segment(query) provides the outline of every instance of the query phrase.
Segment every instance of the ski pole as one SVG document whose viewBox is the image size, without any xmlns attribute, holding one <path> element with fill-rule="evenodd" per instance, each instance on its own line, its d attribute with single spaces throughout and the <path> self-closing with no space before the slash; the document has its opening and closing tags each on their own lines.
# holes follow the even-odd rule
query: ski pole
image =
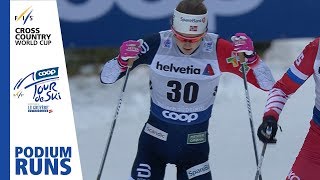
<svg viewBox="0 0 320 180">
<path fill-rule="evenodd" d="M 253 122 L 251 107 L 251 105 L 248 88 L 245 65 L 246 65 L 244 53 L 243 52 L 239 52 L 241 53 L 238 53 L 239 61 L 240 61 L 243 78 L 244 85 L 246 97 L 246 100 L 248 112 L 250 124 L 251 132 L 253 143 L 255 156 L 256 162 L 257 168 L 259 163 L 258 160 L 258 156 L 257 149 L 256 140 L 254 132 L 255 132 Z M 262 180 L 262 177 L 260 173 L 259 176 L 259 180 Z"/>
<path fill-rule="evenodd" d="M 260 157 L 259 162 L 256 173 L 255 178 L 255 180 L 258 180 L 258 178 L 261 174 L 261 170 L 262 164 L 264 157 L 267 145 L 267 143 L 264 143 L 262 151 Z"/>
<path fill-rule="evenodd" d="M 264 143 L 260 157 L 259 161 L 259 165 L 257 166 L 256 177 L 255 175 L 255 180 L 258 180 L 258 178 L 261 174 L 261 170 L 262 164 L 264 157 L 267 146 L 267 143 Z M 272 127 L 268 126 L 266 132 L 268 135 L 271 135 L 272 131 Z"/>
<path fill-rule="evenodd" d="M 125 91 L 128 78 L 129 77 L 130 69 L 131 68 L 134 61 L 134 59 L 129 59 L 128 62 L 128 67 L 126 71 L 125 78 L 122 88 L 122 89 L 118 103 L 118 105 L 115 112 L 114 118 L 112 122 L 111 129 L 109 133 L 109 138 L 108 136 L 107 142 L 103 156 L 103 158 L 101 162 L 97 178 L 97 180 L 100 180 L 104 166 L 106 158 L 109 148 L 112 137 L 114 130 L 117 118 L 118 118 L 119 111 L 121 106 L 123 95 Z"/>
</svg>

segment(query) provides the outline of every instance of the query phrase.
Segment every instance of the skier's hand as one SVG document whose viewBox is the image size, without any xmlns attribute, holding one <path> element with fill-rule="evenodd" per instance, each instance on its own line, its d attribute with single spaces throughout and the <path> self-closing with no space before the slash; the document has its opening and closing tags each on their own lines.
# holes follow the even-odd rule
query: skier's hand
<svg viewBox="0 0 320 180">
<path fill-rule="evenodd" d="M 264 117 L 263 121 L 259 127 L 257 133 L 258 136 L 261 142 L 262 141 L 264 143 L 276 143 L 277 141 L 277 139 L 275 137 L 277 132 L 278 126 L 277 121 L 274 117 L 270 116 L 265 116 L 267 117 Z"/>
<path fill-rule="evenodd" d="M 245 59 L 248 64 L 252 64 L 253 63 L 258 59 L 259 59 L 256 53 L 255 52 L 253 42 L 250 37 L 249 37 L 244 33 L 236 33 L 235 35 L 231 37 L 232 43 L 233 41 L 234 51 L 238 53 L 239 53 L 243 52 L 246 58 Z"/>
<path fill-rule="evenodd" d="M 140 53 L 141 49 L 141 41 L 137 40 L 139 41 L 132 40 L 128 40 L 128 41 L 123 42 L 120 48 L 120 53 L 117 59 L 120 66 L 122 70 L 125 70 L 127 68 L 128 64 L 128 60 L 130 59 L 134 59 L 138 58 L 138 54 Z"/>
</svg>

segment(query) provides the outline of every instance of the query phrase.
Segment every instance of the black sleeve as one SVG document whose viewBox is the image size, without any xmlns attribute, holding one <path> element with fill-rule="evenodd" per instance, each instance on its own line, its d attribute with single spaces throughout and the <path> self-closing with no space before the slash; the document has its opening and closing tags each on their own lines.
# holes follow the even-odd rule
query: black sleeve
<svg viewBox="0 0 320 180">
<path fill-rule="evenodd" d="M 133 66 L 133 68 L 141 64 L 145 64 L 149 65 L 151 64 L 153 59 L 157 52 L 160 45 L 161 39 L 159 32 L 148 36 L 146 36 L 142 38 L 143 42 L 141 46 L 142 49 L 138 59 L 135 62 Z"/>
<path fill-rule="evenodd" d="M 141 39 L 143 43 L 142 43 L 141 47 L 142 49 L 139 55 L 139 57 L 134 63 L 132 69 L 133 69 L 139 65 L 144 64 L 150 65 L 151 64 L 154 57 L 158 50 L 161 40 L 160 33 L 154 33 L 156 34 L 152 34 Z M 121 79 L 126 73 L 126 71 L 123 72 L 122 71 L 117 79 L 117 80 Z M 101 76 L 102 70 L 100 73 L 100 81 L 105 84 L 107 84 L 102 81 Z M 117 61 L 116 58 L 118 57 L 116 57 L 112 60 Z"/>
</svg>

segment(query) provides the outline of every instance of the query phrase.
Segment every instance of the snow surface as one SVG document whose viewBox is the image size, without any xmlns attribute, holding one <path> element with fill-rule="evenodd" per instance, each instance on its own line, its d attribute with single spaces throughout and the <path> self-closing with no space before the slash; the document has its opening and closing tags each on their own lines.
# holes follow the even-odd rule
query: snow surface
<svg viewBox="0 0 320 180">
<path fill-rule="evenodd" d="M 254 179 L 256 167 L 250 126 L 242 78 L 229 74 L 223 74 L 221 78 L 218 92 L 209 126 L 210 162 L 213 180 L 229 180 L 234 179 L 243 180 Z M 69 79 L 71 93 L 83 176 L 85 180 L 96 179 L 114 115 L 124 78 L 112 85 L 101 85 L 98 74 L 95 76 L 77 76 Z M 132 164 L 136 153 L 138 138 L 141 130 L 148 117 L 150 102 L 148 83 L 148 69 L 141 67 L 132 71 L 130 75 L 108 154 L 105 164 L 102 179 L 125 180 L 129 178 Z M 280 124 L 284 132 L 277 131 L 278 144 L 274 145 L 268 145 L 262 167 L 262 175 L 264 180 L 283 180 L 288 173 L 299 151 L 309 127 L 309 121 L 312 116 L 315 94 L 314 82 L 311 77 L 291 98 L 287 103 L 280 117 Z M 280 40 L 274 41 L 263 58 L 270 67 L 276 80 L 279 79 L 302 50 L 311 40 L 310 38 L 302 39 Z M 249 89 L 255 132 L 261 121 L 267 95 L 268 94 L 249 85 Z M 175 166 L 168 164 L 165 178 L 167 180 L 175 180 Z M 261 152 L 262 144 L 257 137 L 258 153 Z"/>
</svg>

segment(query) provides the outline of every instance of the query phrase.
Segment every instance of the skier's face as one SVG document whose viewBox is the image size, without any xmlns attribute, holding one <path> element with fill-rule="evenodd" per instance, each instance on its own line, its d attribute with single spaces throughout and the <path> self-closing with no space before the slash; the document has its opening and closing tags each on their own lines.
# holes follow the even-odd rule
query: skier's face
<svg viewBox="0 0 320 180">
<path fill-rule="evenodd" d="M 177 45 L 179 48 L 184 54 L 189 55 L 193 53 L 199 46 L 201 42 L 203 37 L 206 33 L 200 34 L 201 35 L 187 34 L 179 33 L 173 30 L 174 36 L 175 36 Z"/>
</svg>

